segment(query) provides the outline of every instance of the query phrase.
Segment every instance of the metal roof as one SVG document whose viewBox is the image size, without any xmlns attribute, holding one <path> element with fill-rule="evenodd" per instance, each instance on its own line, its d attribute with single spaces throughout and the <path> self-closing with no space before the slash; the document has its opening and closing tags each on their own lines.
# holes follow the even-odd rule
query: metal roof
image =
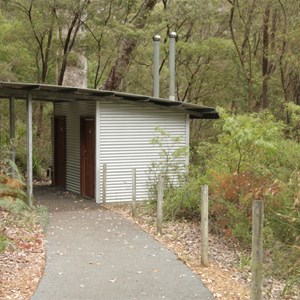
<svg viewBox="0 0 300 300">
<path fill-rule="evenodd" d="M 155 105 L 167 107 L 174 110 L 178 110 L 183 112 L 189 114 L 192 119 L 218 119 L 219 116 L 215 109 L 211 107 L 203 106 L 177 101 L 167 99 L 135 94 L 125 93 L 113 91 L 92 89 L 43 84 L 27 83 L 0 82 L 0 98 L 8 98 L 13 97 L 17 99 L 27 99 L 29 93 L 31 95 L 33 100 L 52 102 L 65 102 L 88 101 L 97 101 L 102 99 L 114 101 L 117 100 L 123 100 L 138 103 L 149 103 Z"/>
</svg>

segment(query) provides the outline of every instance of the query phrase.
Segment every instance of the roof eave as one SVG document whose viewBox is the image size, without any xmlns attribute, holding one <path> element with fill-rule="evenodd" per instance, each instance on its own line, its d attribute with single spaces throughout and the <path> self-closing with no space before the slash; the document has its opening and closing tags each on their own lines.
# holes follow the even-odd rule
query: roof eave
<svg viewBox="0 0 300 300">
<path fill-rule="evenodd" d="M 27 99 L 29 92 L 31 95 L 33 100 L 62 103 L 60 102 L 93 101 L 100 101 L 102 98 L 114 100 L 123 100 L 137 103 L 138 102 L 144 102 L 177 110 L 189 114 L 191 119 L 218 119 L 219 115 L 214 108 L 177 101 L 161 98 L 152 97 L 143 95 L 133 94 L 113 91 L 92 89 L 53 85 L 43 84 L 21 83 L 0 82 L 0 98 L 8 98 L 13 97 L 17 99 Z"/>
</svg>

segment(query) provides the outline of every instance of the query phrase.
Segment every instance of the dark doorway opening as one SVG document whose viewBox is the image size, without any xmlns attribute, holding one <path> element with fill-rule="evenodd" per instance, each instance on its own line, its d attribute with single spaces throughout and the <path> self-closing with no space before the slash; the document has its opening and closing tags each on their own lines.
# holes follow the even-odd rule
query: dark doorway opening
<svg viewBox="0 0 300 300">
<path fill-rule="evenodd" d="M 66 117 L 64 116 L 55 116 L 54 119 L 54 174 L 53 183 L 54 187 L 65 190 L 66 186 Z"/>
<path fill-rule="evenodd" d="M 80 141 L 81 163 L 81 195 L 91 198 L 95 198 L 95 121 L 94 117 L 85 117 L 81 118 L 80 125 Z"/>
</svg>

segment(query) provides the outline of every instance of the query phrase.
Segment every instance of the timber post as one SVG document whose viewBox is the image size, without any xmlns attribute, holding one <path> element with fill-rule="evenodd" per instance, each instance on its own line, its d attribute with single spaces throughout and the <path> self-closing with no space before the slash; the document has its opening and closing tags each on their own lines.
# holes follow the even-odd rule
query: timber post
<svg viewBox="0 0 300 300">
<path fill-rule="evenodd" d="M 202 185 L 201 188 L 201 261 L 203 266 L 208 267 L 209 263 L 208 256 L 208 186 L 206 185 Z"/>
<path fill-rule="evenodd" d="M 134 167 L 132 170 L 132 217 L 135 218 L 136 216 L 136 170 Z"/>
<path fill-rule="evenodd" d="M 32 96 L 29 92 L 27 95 L 26 104 L 26 131 L 27 151 L 27 194 L 29 206 L 33 206 L 33 169 L 32 171 L 33 166 L 32 147 Z"/>
<path fill-rule="evenodd" d="M 251 276 L 251 300 L 262 300 L 262 291 L 263 269 L 263 223 L 264 209 L 264 205 L 262 200 L 254 200 L 252 204 L 252 253 Z"/>
<path fill-rule="evenodd" d="M 15 160 L 16 156 L 15 139 L 15 101 L 14 97 L 10 97 L 9 102 L 9 106 L 10 124 L 10 150 L 11 154 L 10 157 L 12 163 L 11 170 L 11 174 L 12 178 L 15 178 L 16 176 L 15 171 Z"/>
<path fill-rule="evenodd" d="M 157 203 L 157 234 L 158 234 L 162 235 L 162 231 L 163 215 L 163 200 L 164 180 L 162 174 L 160 174 L 158 180 L 157 190 L 158 194 Z"/>
<path fill-rule="evenodd" d="M 102 184 L 103 182 L 102 189 L 102 204 L 106 204 L 106 199 L 107 183 L 107 164 L 105 164 L 107 163 L 103 164 L 103 173 Z"/>
</svg>

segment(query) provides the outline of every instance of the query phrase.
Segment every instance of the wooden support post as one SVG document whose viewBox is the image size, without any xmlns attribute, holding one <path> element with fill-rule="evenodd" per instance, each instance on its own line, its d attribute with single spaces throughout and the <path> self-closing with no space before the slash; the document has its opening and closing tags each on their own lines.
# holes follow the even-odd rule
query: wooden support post
<svg viewBox="0 0 300 300">
<path fill-rule="evenodd" d="M 203 185 L 202 187 L 201 185 L 201 261 L 203 266 L 208 267 L 209 263 L 208 256 L 208 187 L 207 185 Z"/>
<path fill-rule="evenodd" d="M 12 97 L 9 99 L 10 123 L 10 151 L 11 153 L 10 158 L 13 165 L 11 169 L 11 175 L 14 179 L 15 177 L 15 169 L 14 169 L 16 153 L 15 144 L 15 104 L 14 97 Z"/>
<path fill-rule="evenodd" d="M 27 126 L 26 128 L 27 146 L 27 190 L 28 202 L 31 207 L 33 204 L 33 184 L 32 163 L 32 96 L 29 92 L 27 96 L 26 107 L 26 122 Z"/>
<path fill-rule="evenodd" d="M 107 183 L 107 164 L 105 164 L 107 163 L 103 164 L 103 174 L 102 183 L 103 181 L 102 190 L 102 203 L 105 204 L 106 204 L 106 199 Z"/>
<path fill-rule="evenodd" d="M 136 170 L 134 167 L 132 170 L 132 217 L 135 218 L 136 216 Z"/>
<path fill-rule="evenodd" d="M 262 300 L 262 290 L 263 268 L 263 225 L 264 205 L 262 200 L 254 200 L 252 207 L 252 259 L 251 272 L 252 276 L 251 281 L 251 300 Z"/>
<path fill-rule="evenodd" d="M 164 180 L 162 174 L 160 174 L 158 179 L 157 192 L 158 190 L 157 207 L 157 234 L 162 234 L 163 213 L 163 200 L 164 184 Z"/>
</svg>

